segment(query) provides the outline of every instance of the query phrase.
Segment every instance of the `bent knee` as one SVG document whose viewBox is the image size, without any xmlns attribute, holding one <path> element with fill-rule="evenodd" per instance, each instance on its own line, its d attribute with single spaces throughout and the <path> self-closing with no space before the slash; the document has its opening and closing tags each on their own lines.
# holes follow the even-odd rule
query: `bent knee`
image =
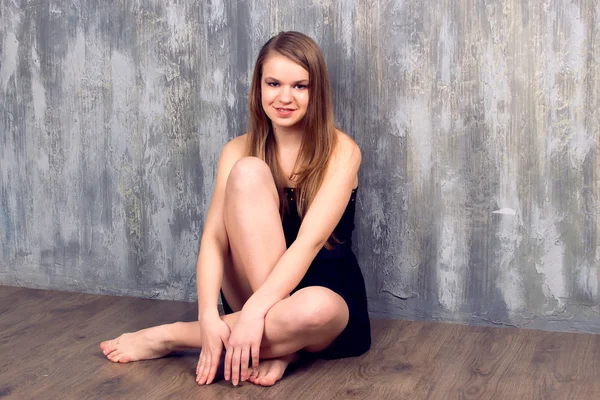
<svg viewBox="0 0 600 400">
<path fill-rule="evenodd" d="M 235 163 L 230 172 L 227 182 L 227 190 L 241 191 L 246 191 L 248 190 L 255 191 L 259 185 L 274 185 L 272 174 L 268 165 L 263 161 L 256 157 L 243 157 Z"/>
<path fill-rule="evenodd" d="M 349 314 L 348 308 L 346 303 L 341 296 L 331 290 L 324 287 L 314 286 L 301 289 L 293 295 L 297 298 L 302 306 L 299 308 L 298 312 L 291 316 L 303 329 L 311 331 L 326 328 L 338 327 L 343 329 L 348 322 Z"/>
</svg>

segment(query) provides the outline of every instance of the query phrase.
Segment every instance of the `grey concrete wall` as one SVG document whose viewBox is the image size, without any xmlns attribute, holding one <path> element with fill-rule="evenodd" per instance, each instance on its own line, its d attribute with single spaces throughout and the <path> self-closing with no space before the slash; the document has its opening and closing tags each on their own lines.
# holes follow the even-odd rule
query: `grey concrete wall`
<svg viewBox="0 0 600 400">
<path fill-rule="evenodd" d="M 534 1 L 359 1 L 126 1 L 104 2 L 85 0 L 51 1 L 0 0 L 0 280 L 1 284 L 174 299 L 195 300 L 194 266 L 220 147 L 246 127 L 246 97 L 254 59 L 262 43 L 279 30 L 300 30 L 312 36 L 322 46 L 332 75 L 337 121 L 361 146 L 363 153 L 355 244 L 366 279 L 372 315 L 600 332 L 599 281 L 600 116 L 600 3 L 596 0 Z"/>
</svg>

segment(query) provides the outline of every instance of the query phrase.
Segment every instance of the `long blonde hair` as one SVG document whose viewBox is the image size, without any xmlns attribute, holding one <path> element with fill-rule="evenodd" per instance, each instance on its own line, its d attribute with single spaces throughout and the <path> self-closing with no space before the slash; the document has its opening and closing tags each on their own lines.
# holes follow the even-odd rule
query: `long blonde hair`
<svg viewBox="0 0 600 400">
<path fill-rule="evenodd" d="M 280 33 L 269 40 L 261 49 L 256 61 L 249 96 L 249 137 L 247 143 L 246 155 L 258 157 L 267 163 L 271 170 L 279 193 L 280 203 L 280 213 L 282 218 L 287 209 L 284 190 L 287 181 L 278 163 L 277 150 L 272 124 L 262 107 L 261 94 L 262 67 L 267 58 L 274 53 L 282 55 L 306 69 L 309 74 L 309 101 L 308 108 L 303 120 L 303 138 L 290 180 L 296 183 L 296 201 L 300 219 L 305 215 L 322 183 L 325 172 L 336 142 L 336 133 L 330 84 L 323 55 L 319 47 L 310 37 L 298 32 L 291 31 Z"/>
</svg>

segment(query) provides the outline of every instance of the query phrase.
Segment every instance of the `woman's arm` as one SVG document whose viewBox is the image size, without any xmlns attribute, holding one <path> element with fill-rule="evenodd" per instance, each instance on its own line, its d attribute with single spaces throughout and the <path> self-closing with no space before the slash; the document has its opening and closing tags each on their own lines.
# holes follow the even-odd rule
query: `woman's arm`
<svg viewBox="0 0 600 400">
<path fill-rule="evenodd" d="M 304 217 L 296 239 L 278 261 L 264 283 L 245 303 L 228 340 L 224 372 L 225 379 L 237 384 L 241 376 L 242 381 L 248 378 L 248 365 L 251 360 L 253 372 L 258 370 L 260 355 L 260 345 L 263 333 L 265 316 L 272 306 L 290 294 L 303 277 L 317 254 L 329 238 L 345 211 L 355 183 L 361 160 L 360 152 L 357 145 L 346 134 L 340 134 L 338 143 L 330 160 L 322 184 Z"/>
<path fill-rule="evenodd" d="M 259 314 L 264 316 L 273 305 L 287 296 L 297 285 L 303 277 L 314 259 L 329 238 L 344 213 L 354 187 L 361 161 L 361 154 L 359 149 L 352 139 L 345 134 L 341 134 L 340 139 L 329 164 L 322 184 L 303 219 L 299 232 L 296 239 L 279 260 L 264 283 L 250 298 L 243 307 L 249 312 Z"/>
<path fill-rule="evenodd" d="M 224 264 L 229 245 L 223 218 L 224 208 L 225 187 L 230 171 L 237 160 L 243 156 L 244 136 L 240 136 L 227 143 L 222 151 L 218 166 L 215 187 L 207 215 L 201 241 L 199 254 L 197 262 L 196 271 L 198 302 L 198 314 L 199 320 L 203 315 L 210 314 L 218 316 L 218 299 L 223 277 Z"/>
<path fill-rule="evenodd" d="M 218 166 L 215 187 L 205 222 L 196 269 L 198 300 L 198 319 L 201 325 L 201 339 L 202 347 L 196 370 L 196 380 L 198 384 L 210 384 L 215 377 L 223 347 L 227 345 L 230 334 L 229 326 L 219 318 L 217 305 L 229 243 L 223 217 L 225 190 L 227 179 L 235 162 L 243 155 L 243 146 L 244 140 L 239 137 L 229 142 L 222 151 Z"/>
</svg>

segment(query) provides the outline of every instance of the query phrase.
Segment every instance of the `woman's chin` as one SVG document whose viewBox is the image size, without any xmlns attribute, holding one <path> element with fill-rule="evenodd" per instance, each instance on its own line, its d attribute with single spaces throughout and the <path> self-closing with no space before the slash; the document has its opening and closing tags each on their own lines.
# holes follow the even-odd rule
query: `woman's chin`
<svg viewBox="0 0 600 400">
<path fill-rule="evenodd" d="M 293 130 L 300 130 L 302 127 L 302 121 L 294 120 L 292 120 L 276 118 L 277 119 L 271 119 L 274 128 L 279 128 L 288 130 L 292 129 Z"/>
</svg>

